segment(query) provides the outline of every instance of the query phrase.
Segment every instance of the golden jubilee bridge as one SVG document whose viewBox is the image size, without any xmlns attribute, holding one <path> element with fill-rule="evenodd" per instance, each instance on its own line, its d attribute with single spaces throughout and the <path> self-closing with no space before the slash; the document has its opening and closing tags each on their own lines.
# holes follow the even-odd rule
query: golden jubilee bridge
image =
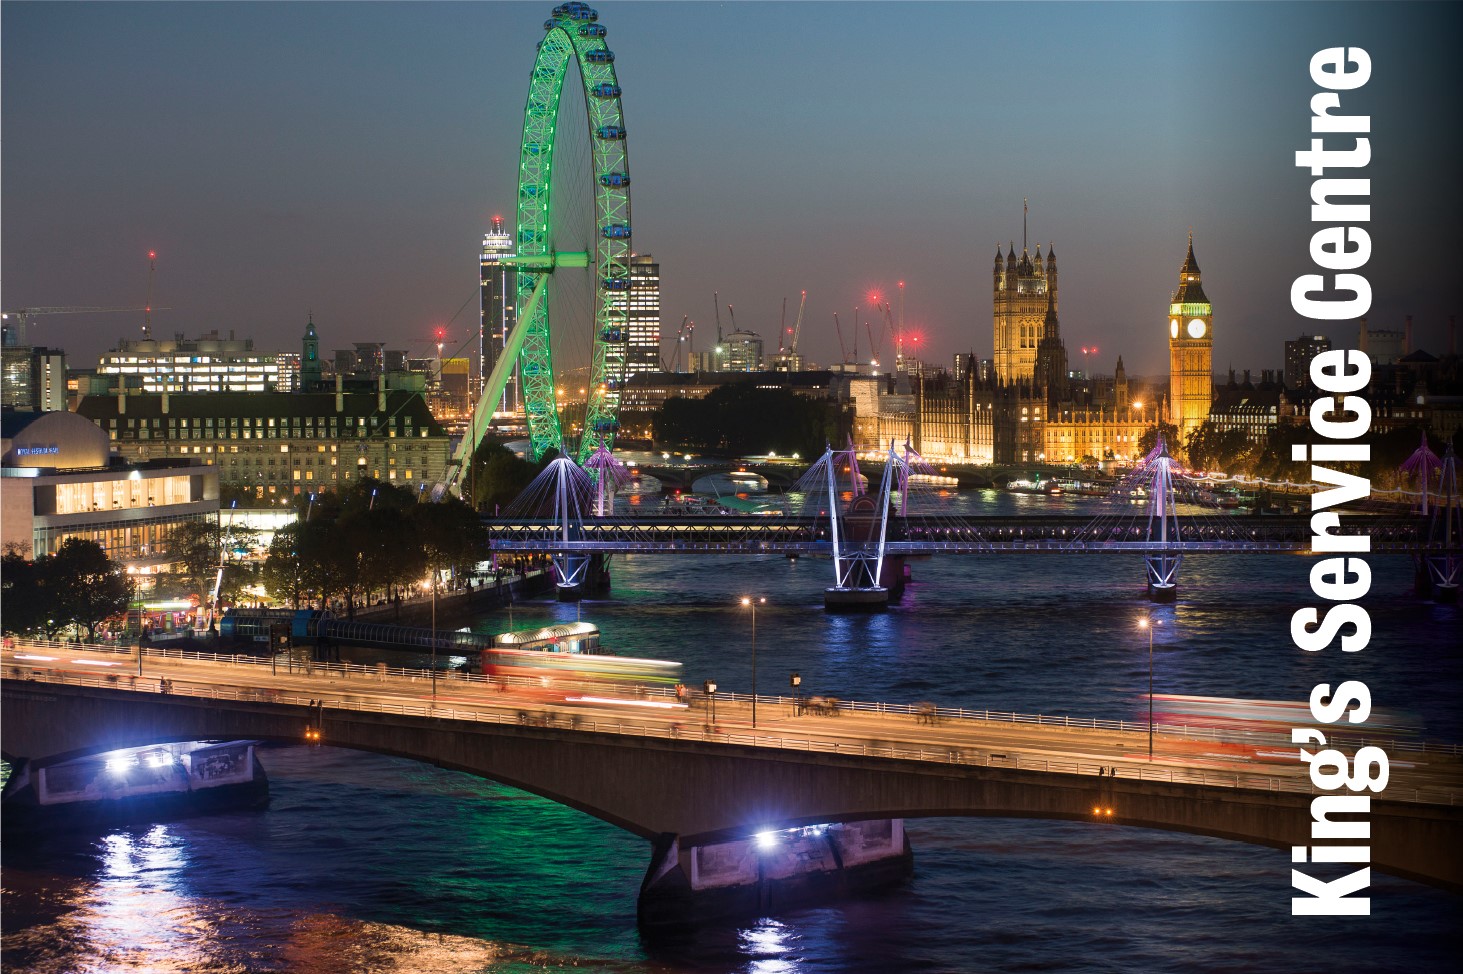
<svg viewBox="0 0 1463 974">
<path fill-rule="evenodd" d="M 591 455 L 582 467 L 568 459 L 555 460 L 502 516 L 485 519 L 494 553 L 552 557 L 563 594 L 602 586 L 606 559 L 615 554 L 768 555 L 827 558 L 835 574 L 825 600 L 830 609 L 878 609 L 900 594 L 907 558 L 934 555 L 1050 554 L 1125 554 L 1143 557 L 1150 595 L 1158 602 L 1176 597 L 1178 572 L 1184 555 L 1207 554 L 1285 555 L 1312 554 L 1315 528 L 1311 515 L 1229 514 L 1179 502 L 1182 477 L 1161 441 L 1089 514 L 956 515 L 926 487 L 927 469 L 912 450 L 890 448 L 878 487 L 860 475 L 855 452 L 829 450 L 782 496 L 779 508 L 763 513 L 631 514 L 613 500 L 627 475 L 606 449 Z M 1437 497 L 1426 491 L 1416 509 L 1369 509 L 1354 503 L 1340 508 L 1330 534 L 1363 538 L 1347 546 L 1351 554 L 1410 556 L 1416 564 L 1419 590 L 1443 600 L 1455 599 L 1463 557 L 1463 526 L 1451 452 L 1440 464 Z"/>
</svg>

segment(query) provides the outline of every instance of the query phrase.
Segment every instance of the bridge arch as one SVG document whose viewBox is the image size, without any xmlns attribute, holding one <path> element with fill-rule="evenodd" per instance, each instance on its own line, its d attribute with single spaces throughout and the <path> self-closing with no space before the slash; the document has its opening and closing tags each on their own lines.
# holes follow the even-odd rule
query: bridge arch
<svg viewBox="0 0 1463 974">
<path fill-rule="evenodd" d="M 1075 821 L 1101 821 L 1280 847 L 1308 844 L 1310 795 L 976 765 L 781 749 L 610 732 L 326 708 L 322 724 L 324 744 L 412 759 L 500 782 L 579 810 L 649 840 L 676 835 L 683 846 L 727 841 L 770 829 L 881 818 L 966 817 L 1042 818 Z M 46 761 L 127 746 L 218 737 L 302 742 L 309 708 L 289 704 L 141 694 L 129 691 L 5 680 L 1 731 L 7 753 Z M 1379 870 L 1456 890 L 1463 889 L 1463 818 L 1457 808 L 1378 799 L 1372 803 L 1372 864 Z"/>
</svg>

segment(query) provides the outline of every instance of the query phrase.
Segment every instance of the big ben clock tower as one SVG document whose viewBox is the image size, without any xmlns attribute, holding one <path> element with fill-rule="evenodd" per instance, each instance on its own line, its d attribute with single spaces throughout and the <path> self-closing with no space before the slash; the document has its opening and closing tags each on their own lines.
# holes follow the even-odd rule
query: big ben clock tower
<svg viewBox="0 0 1463 974">
<path fill-rule="evenodd" d="M 1170 408 L 1173 423 L 1184 437 L 1207 419 L 1212 399 L 1212 307 L 1202 288 L 1200 270 L 1194 255 L 1190 231 L 1187 255 L 1180 273 L 1180 282 L 1170 304 L 1168 319 L 1171 373 Z"/>
</svg>

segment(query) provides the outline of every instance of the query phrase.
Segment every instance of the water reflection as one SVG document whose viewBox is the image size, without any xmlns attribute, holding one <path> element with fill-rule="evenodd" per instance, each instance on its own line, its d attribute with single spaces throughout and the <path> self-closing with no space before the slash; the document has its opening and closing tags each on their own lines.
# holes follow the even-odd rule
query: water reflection
<svg viewBox="0 0 1463 974">
<path fill-rule="evenodd" d="M 99 840 L 99 869 L 91 885 L 78 887 L 69 914 L 58 923 L 61 941 L 84 944 L 98 965 L 91 970 L 187 972 L 215 969 L 213 920 L 177 892 L 176 885 L 190 861 L 184 847 L 167 825 L 156 825 L 145 831 L 127 830 L 107 834 Z"/>
<path fill-rule="evenodd" d="M 795 958 L 790 956 L 789 929 L 784 923 L 771 919 L 761 919 L 755 926 L 739 931 L 740 951 L 751 961 L 747 969 L 752 974 L 789 974 L 799 969 Z"/>
</svg>

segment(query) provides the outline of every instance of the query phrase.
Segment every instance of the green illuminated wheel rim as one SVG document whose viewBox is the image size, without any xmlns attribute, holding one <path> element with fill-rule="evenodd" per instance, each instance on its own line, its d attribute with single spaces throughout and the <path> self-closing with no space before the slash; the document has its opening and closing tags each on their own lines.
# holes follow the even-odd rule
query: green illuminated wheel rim
<svg viewBox="0 0 1463 974">
<path fill-rule="evenodd" d="M 548 256 L 553 246 L 553 218 L 550 197 L 554 152 L 564 83 L 571 58 L 577 63 L 583 83 L 592 162 L 596 231 L 594 239 L 594 320 L 587 389 L 588 402 L 576 453 L 581 463 L 602 442 L 614 445 L 627 354 L 631 240 L 629 179 L 625 130 L 614 61 L 596 12 L 585 3 L 571 2 L 554 8 L 534 64 L 524 118 L 517 204 L 517 254 L 521 257 Z M 538 459 L 551 448 L 570 455 L 559 416 L 551 348 L 550 309 L 548 299 L 541 302 L 530 320 L 517 322 L 526 332 L 519 365 L 533 459 Z M 517 307 L 526 307 L 538 275 L 520 272 L 517 276 Z"/>
</svg>

